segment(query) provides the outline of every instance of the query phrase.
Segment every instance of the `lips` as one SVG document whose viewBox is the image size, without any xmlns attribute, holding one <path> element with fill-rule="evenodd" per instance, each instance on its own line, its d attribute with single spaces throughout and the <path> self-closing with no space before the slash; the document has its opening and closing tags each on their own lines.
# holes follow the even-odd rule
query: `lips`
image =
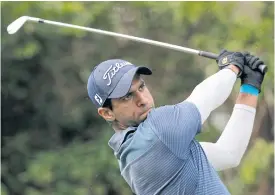
<svg viewBox="0 0 275 195">
<path fill-rule="evenodd" d="M 151 106 L 150 108 L 145 111 L 140 114 L 143 115 L 149 112 L 152 108 Z"/>
</svg>

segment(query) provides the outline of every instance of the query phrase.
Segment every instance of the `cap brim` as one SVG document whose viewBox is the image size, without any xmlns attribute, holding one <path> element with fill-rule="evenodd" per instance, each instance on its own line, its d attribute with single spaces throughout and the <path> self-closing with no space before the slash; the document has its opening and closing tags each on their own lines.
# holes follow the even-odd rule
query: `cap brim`
<svg viewBox="0 0 275 195">
<path fill-rule="evenodd" d="M 145 67 L 137 67 L 130 70 L 126 73 L 123 76 L 120 80 L 115 88 L 108 97 L 109 98 L 118 98 L 122 97 L 126 95 L 130 89 L 133 79 L 135 75 L 136 74 L 151 75 L 152 73 L 152 72 L 149 68 Z"/>
</svg>

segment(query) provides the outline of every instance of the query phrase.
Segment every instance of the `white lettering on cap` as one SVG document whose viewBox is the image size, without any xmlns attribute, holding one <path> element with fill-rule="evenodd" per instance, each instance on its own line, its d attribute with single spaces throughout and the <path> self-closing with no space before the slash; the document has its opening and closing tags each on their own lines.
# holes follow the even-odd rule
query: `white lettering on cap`
<svg viewBox="0 0 275 195">
<path fill-rule="evenodd" d="M 98 105 L 102 105 L 103 102 L 101 97 L 97 94 L 94 96 L 95 100 L 100 104 Z"/>
<path fill-rule="evenodd" d="M 103 77 L 104 80 L 108 79 L 108 81 L 107 86 L 111 85 L 112 81 L 112 79 L 121 68 L 128 65 L 133 65 L 129 62 L 124 62 L 120 63 L 116 63 L 113 67 L 113 65 L 110 66 L 104 74 Z"/>
</svg>

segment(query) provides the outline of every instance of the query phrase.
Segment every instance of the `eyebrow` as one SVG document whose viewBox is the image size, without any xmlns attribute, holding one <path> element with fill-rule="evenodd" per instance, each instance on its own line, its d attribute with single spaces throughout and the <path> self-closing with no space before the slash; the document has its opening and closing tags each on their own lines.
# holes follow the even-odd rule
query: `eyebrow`
<svg viewBox="0 0 275 195">
<path fill-rule="evenodd" d="M 121 99 L 128 95 L 132 94 L 134 91 L 130 89 L 128 93 L 124 96 L 119 99 Z M 139 87 L 145 84 L 145 81 L 141 79 L 141 81 L 139 85 Z"/>
</svg>

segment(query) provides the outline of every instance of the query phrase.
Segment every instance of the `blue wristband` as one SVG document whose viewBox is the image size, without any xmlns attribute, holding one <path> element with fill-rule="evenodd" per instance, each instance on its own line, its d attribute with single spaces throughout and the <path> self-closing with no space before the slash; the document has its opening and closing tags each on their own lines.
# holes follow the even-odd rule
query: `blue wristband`
<svg viewBox="0 0 275 195">
<path fill-rule="evenodd" d="M 259 90 L 253 86 L 248 84 L 243 84 L 240 89 L 241 94 L 242 93 L 245 93 L 253 95 L 258 96 L 259 92 Z"/>
</svg>

